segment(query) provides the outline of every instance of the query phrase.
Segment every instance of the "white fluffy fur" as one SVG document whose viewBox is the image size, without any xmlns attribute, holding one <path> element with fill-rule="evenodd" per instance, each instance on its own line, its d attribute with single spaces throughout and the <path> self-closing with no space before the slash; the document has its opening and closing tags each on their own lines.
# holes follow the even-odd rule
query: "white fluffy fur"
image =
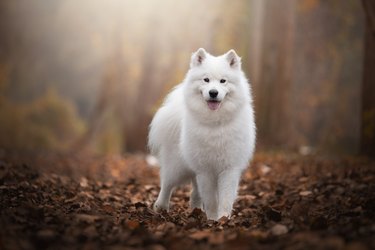
<svg viewBox="0 0 375 250">
<path fill-rule="evenodd" d="M 154 205 L 154 210 L 169 209 L 169 202 L 173 189 L 180 184 L 191 182 L 193 187 L 190 202 L 191 208 L 202 208 L 206 213 L 208 218 L 216 220 L 224 216 L 230 216 L 233 204 L 237 195 L 237 190 L 242 171 L 248 166 L 248 162 L 253 154 L 255 143 L 255 128 L 251 92 L 250 87 L 241 68 L 241 61 L 233 49 L 223 55 L 216 57 L 209 54 L 203 49 L 199 49 L 192 56 L 189 70 L 184 81 L 173 89 L 155 115 L 150 126 L 149 137 L 149 146 L 152 153 L 158 157 L 161 165 L 160 177 L 161 181 L 161 190 L 157 200 Z M 218 91 L 217 99 L 220 103 L 220 107 L 215 110 L 210 109 L 207 102 L 210 98 L 209 91 L 213 89 Z M 220 83 L 221 79 L 225 79 L 225 83 Z M 209 78 L 208 84 L 204 79 Z"/>
</svg>

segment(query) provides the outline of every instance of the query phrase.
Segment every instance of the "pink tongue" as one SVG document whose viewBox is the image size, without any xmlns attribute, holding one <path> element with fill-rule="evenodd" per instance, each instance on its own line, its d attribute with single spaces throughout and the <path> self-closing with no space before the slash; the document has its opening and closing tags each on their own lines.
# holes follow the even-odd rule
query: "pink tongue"
<svg viewBox="0 0 375 250">
<path fill-rule="evenodd" d="M 219 108 L 220 104 L 220 102 L 218 102 L 208 101 L 207 103 L 209 108 L 212 110 L 217 110 Z"/>
</svg>

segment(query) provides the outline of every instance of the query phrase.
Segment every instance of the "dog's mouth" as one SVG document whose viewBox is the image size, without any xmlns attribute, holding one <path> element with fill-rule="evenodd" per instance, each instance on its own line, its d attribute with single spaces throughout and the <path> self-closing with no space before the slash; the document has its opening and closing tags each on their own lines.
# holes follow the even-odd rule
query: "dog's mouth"
<svg viewBox="0 0 375 250">
<path fill-rule="evenodd" d="M 214 110 L 220 109 L 219 108 L 221 104 L 221 101 L 217 100 L 208 100 L 207 102 L 209 109 Z"/>
</svg>

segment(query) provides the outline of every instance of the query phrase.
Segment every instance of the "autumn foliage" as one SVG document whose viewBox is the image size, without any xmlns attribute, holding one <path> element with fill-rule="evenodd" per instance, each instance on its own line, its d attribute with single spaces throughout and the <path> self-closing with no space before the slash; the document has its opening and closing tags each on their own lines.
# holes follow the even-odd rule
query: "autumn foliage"
<svg viewBox="0 0 375 250">
<path fill-rule="evenodd" d="M 156 213 L 151 209 L 159 191 L 158 180 L 158 168 L 149 166 L 141 155 L 123 158 L 115 157 L 100 157 L 59 155 L 49 154 L 20 159 L 19 155 L 2 158 L 0 165 L 0 245 L 1 249 L 66 249 L 77 248 L 104 249 L 130 248 L 143 249 L 213 249 L 220 247 L 227 249 L 269 248 L 274 249 L 374 249 L 375 242 L 372 236 L 375 206 L 375 182 L 374 163 L 364 159 L 330 159 L 318 157 L 305 157 L 279 154 L 275 155 L 257 155 L 250 168 L 245 173 L 241 182 L 238 198 L 234 205 L 233 215 L 231 219 L 224 217 L 218 221 L 208 220 L 203 212 L 197 209 L 192 211 L 188 208 L 190 187 L 184 187 L 177 189 L 172 198 L 170 212 Z"/>
<path fill-rule="evenodd" d="M 375 5 L 373 0 L 283 0 L 194 0 L 186 1 L 164 0 L 132 0 L 32 1 L 0 0 L 0 249 L 275 249 L 375 249 L 375 164 L 373 158 L 375 154 Z M 151 166 L 146 146 L 148 125 L 153 115 L 170 89 L 181 81 L 188 70 L 191 53 L 200 47 L 216 55 L 233 48 L 242 58 L 242 66 L 253 90 L 257 130 L 257 149 L 255 158 L 243 176 L 231 218 L 222 218 L 218 221 L 208 220 L 202 211 L 188 209 L 190 186 L 178 188 L 171 199 L 171 211 L 156 213 L 151 209 L 159 191 L 158 167 Z"/>
</svg>

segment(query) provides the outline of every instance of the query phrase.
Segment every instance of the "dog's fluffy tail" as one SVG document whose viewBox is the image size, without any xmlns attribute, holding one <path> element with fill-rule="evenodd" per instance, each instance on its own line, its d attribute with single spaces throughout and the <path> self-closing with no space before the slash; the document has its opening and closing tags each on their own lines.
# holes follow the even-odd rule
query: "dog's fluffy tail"
<svg viewBox="0 0 375 250">
<path fill-rule="evenodd" d="M 179 84 L 168 96 L 165 101 L 162 107 L 158 110 L 153 119 L 151 123 L 149 128 L 148 145 L 150 151 L 153 156 L 159 157 L 160 152 L 162 149 L 162 145 L 167 148 L 174 147 L 178 146 L 179 136 L 182 116 L 183 100 L 183 96 L 182 89 Z"/>
<path fill-rule="evenodd" d="M 159 119 L 157 119 L 157 117 L 158 113 L 157 112 L 151 123 L 149 127 L 148 143 L 148 147 L 152 156 L 158 156 L 160 151 L 161 146 L 161 142 L 159 136 L 157 135 L 158 133 L 157 129 L 158 127 L 156 123 L 157 123 Z"/>
</svg>

